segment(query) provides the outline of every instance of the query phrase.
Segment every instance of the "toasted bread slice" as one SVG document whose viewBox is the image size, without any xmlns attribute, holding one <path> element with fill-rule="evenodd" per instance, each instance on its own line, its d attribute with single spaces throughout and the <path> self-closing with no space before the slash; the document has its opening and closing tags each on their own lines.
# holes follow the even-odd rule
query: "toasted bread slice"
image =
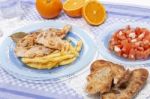
<svg viewBox="0 0 150 99">
<path fill-rule="evenodd" d="M 120 93 L 110 92 L 103 94 L 101 98 L 104 99 L 133 99 L 133 98 L 141 89 L 145 84 L 148 77 L 148 73 L 149 74 L 147 70 L 145 69 L 136 69 L 132 71 L 131 76 L 127 83 L 126 88 L 122 89 L 118 89 L 118 92 Z"/>
<path fill-rule="evenodd" d="M 117 88 L 124 88 L 126 84 L 129 80 L 131 76 L 131 72 L 128 68 L 128 71 L 127 69 L 123 76 L 114 87 Z"/>
<path fill-rule="evenodd" d="M 91 66 L 91 74 L 88 76 L 87 81 L 88 79 L 88 84 L 86 89 L 89 94 L 94 94 L 98 92 L 102 93 L 110 91 L 112 85 L 112 81 L 114 81 L 113 84 L 117 84 L 125 74 L 126 71 L 125 70 L 123 66 L 119 65 L 103 60 L 98 60 L 94 62 L 93 63 Z"/>
<path fill-rule="evenodd" d="M 112 74 L 110 66 L 102 66 L 100 67 L 99 68 L 99 69 L 95 71 L 95 70 L 89 75 L 87 79 L 88 79 L 88 83 L 86 89 L 87 93 L 91 94 L 95 94 L 99 92 L 101 93 L 108 92 L 110 91 L 111 87 L 112 79 L 113 81 Z"/>
<path fill-rule="evenodd" d="M 110 67 L 113 74 L 113 83 L 116 84 L 121 80 L 126 73 L 126 71 L 124 67 L 120 65 L 116 64 L 113 63 L 108 61 L 102 60 L 97 60 L 94 62 L 93 63 L 91 66 L 91 72 L 99 70 L 99 68 L 101 68 L 103 66 L 109 66 Z"/>
<path fill-rule="evenodd" d="M 93 72 L 99 70 L 99 68 L 103 67 L 107 66 L 105 67 L 110 67 L 109 63 L 110 65 L 110 62 L 103 60 L 98 60 L 94 61 L 91 65 L 91 72 Z"/>
<path fill-rule="evenodd" d="M 125 68 L 121 65 L 115 64 L 110 62 L 109 64 L 111 67 L 111 68 L 113 75 L 113 84 L 115 85 L 123 78 L 126 73 L 126 72 Z"/>
</svg>

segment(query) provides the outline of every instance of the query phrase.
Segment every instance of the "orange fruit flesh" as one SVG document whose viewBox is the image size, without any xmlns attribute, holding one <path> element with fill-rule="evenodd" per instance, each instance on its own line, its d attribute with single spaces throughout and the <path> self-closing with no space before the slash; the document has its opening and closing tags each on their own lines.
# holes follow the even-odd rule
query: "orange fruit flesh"
<svg viewBox="0 0 150 99">
<path fill-rule="evenodd" d="M 89 24 L 95 25 L 99 25 L 103 23 L 105 20 L 106 16 L 106 12 L 104 7 L 103 6 L 103 5 L 96 1 L 92 1 L 88 3 L 87 2 L 87 6 L 86 4 L 85 7 L 83 9 L 83 15 L 86 20 Z"/>
<path fill-rule="evenodd" d="M 84 4 L 84 0 L 69 0 L 65 2 L 63 6 L 63 8 L 66 14 L 72 17 L 81 17 L 82 15 L 82 8 Z"/>
<path fill-rule="evenodd" d="M 68 0 L 70 1 L 66 1 L 68 2 L 64 5 L 65 9 L 71 10 L 75 10 L 80 8 L 83 7 L 84 1 L 85 0 Z"/>
</svg>

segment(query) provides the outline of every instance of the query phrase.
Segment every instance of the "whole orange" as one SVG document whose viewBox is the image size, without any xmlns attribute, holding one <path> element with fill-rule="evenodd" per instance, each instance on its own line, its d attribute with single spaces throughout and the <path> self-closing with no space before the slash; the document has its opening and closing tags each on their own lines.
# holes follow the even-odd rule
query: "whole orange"
<svg viewBox="0 0 150 99">
<path fill-rule="evenodd" d="M 46 19 L 53 18 L 57 17 L 60 13 L 62 9 L 62 2 L 59 0 L 36 0 L 36 8 L 39 13 L 43 18 L 48 18 Z"/>
</svg>

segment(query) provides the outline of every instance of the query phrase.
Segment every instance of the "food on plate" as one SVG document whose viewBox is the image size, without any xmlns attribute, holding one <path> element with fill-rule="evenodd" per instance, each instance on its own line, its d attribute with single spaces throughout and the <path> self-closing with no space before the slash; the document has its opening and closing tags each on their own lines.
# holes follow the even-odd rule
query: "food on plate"
<svg viewBox="0 0 150 99">
<path fill-rule="evenodd" d="M 98 92 L 103 93 L 110 91 L 112 82 L 112 80 L 114 84 L 117 84 L 122 78 L 125 74 L 126 70 L 125 71 L 124 67 L 120 66 L 121 65 L 114 64 L 110 62 L 107 62 L 103 60 L 98 60 L 94 62 L 91 66 L 91 73 L 88 77 L 87 80 L 88 78 L 87 92 L 91 94 L 94 94 Z"/>
<path fill-rule="evenodd" d="M 16 45 L 15 49 L 14 49 L 16 56 L 21 58 L 21 61 L 27 65 L 27 66 L 38 69 L 49 69 L 63 65 L 66 65 L 71 63 L 75 61 L 79 55 L 80 51 L 82 48 L 82 42 L 80 39 L 75 46 L 73 46 L 70 40 L 65 39 L 68 33 L 71 29 L 71 25 L 67 25 L 63 27 L 63 29 L 50 28 L 48 29 L 42 29 L 28 34 L 22 32 L 11 35 L 12 39 L 15 41 Z"/>
<path fill-rule="evenodd" d="M 149 58 L 150 54 L 150 30 L 149 30 L 146 28 L 139 27 L 133 28 L 132 28 L 129 26 L 126 27 L 121 29 L 120 29 L 114 33 L 114 34 L 111 38 L 109 42 L 109 47 L 110 51 L 114 52 L 117 55 L 123 57 L 127 59 L 134 60 L 145 59 Z"/>
<path fill-rule="evenodd" d="M 91 72 L 98 70 L 99 70 L 100 67 L 104 67 L 109 66 L 109 67 L 113 73 L 114 81 L 114 82 L 116 85 L 125 74 L 126 71 L 124 67 L 120 65 L 109 62 L 107 62 L 104 60 L 98 60 L 94 62 L 91 67 Z"/>
<path fill-rule="evenodd" d="M 36 8 L 40 15 L 44 18 L 53 18 L 57 17 L 60 13 L 62 9 L 62 4 L 61 0 L 36 0 Z"/>
<path fill-rule="evenodd" d="M 31 47 L 28 48 L 20 46 L 17 45 L 15 49 L 15 52 L 18 57 L 30 57 L 28 58 L 38 57 L 42 56 L 47 55 L 53 52 L 53 50 L 48 48 L 44 46 L 39 45 L 35 45 Z"/>
<path fill-rule="evenodd" d="M 82 8 L 84 5 L 86 0 L 66 0 L 63 5 L 63 9 L 66 14 L 71 17 L 81 17 L 82 15 Z"/>
<path fill-rule="evenodd" d="M 55 50 L 60 50 L 64 48 L 68 45 L 69 45 L 69 42 L 67 40 L 63 40 L 63 39 L 67 34 L 71 28 L 71 27 L 67 25 L 68 26 L 64 26 L 64 28 L 60 30 L 56 29 L 51 29 L 53 28 L 47 29 L 45 29 L 37 31 L 27 35 L 19 40 L 18 41 L 16 44 L 15 52 L 18 57 L 30 57 L 30 58 L 32 57 L 48 55 L 49 54 Z"/>
<path fill-rule="evenodd" d="M 62 30 L 58 30 L 54 29 L 56 30 L 52 29 L 51 29 L 47 31 L 51 31 L 51 33 L 47 32 L 46 33 L 44 29 L 44 31 L 40 31 L 42 32 L 37 36 L 36 41 L 38 44 L 41 44 L 49 48 L 56 49 L 60 50 L 61 49 L 66 46 L 67 46 L 68 42 L 69 41 L 63 40 L 62 40 L 67 34 L 69 32 L 70 28 L 70 26 L 65 26 Z"/>
<path fill-rule="evenodd" d="M 82 10 L 83 16 L 83 17 L 87 22 L 88 23 L 92 25 L 99 25 L 103 23 L 105 21 L 106 17 L 106 11 L 104 7 L 99 1 L 95 0 L 89 0 L 84 6 Z"/>
<path fill-rule="evenodd" d="M 14 34 L 13 34 L 10 36 L 14 42 L 16 42 L 20 39 L 26 36 L 28 34 L 24 32 L 18 32 Z"/>
<path fill-rule="evenodd" d="M 135 96 L 142 88 L 145 84 L 148 77 L 148 71 L 145 69 L 136 69 L 132 71 L 128 81 L 125 83 L 124 82 L 124 87 L 127 87 L 123 89 L 121 88 L 115 88 L 110 92 L 106 93 L 102 95 L 102 99 L 133 99 Z"/>
<path fill-rule="evenodd" d="M 77 43 L 81 43 L 76 45 L 78 46 L 74 47 L 70 44 L 68 47 L 68 49 L 63 49 L 59 51 L 54 52 L 48 55 L 42 57 L 28 58 L 23 58 L 21 59 L 23 63 L 27 64 L 29 67 L 41 69 L 49 69 L 63 65 L 66 65 L 71 63 L 74 62 L 79 55 L 79 52 L 81 49 L 75 49 L 79 47 L 80 48 L 81 48 L 82 44 L 82 42 L 80 41 Z"/>
<path fill-rule="evenodd" d="M 87 80 L 86 92 L 89 94 L 93 94 L 100 93 L 102 99 L 132 99 L 142 88 L 145 84 L 147 80 L 149 74 L 147 70 L 143 68 L 132 70 L 126 69 L 121 65 L 115 64 L 111 62 L 103 60 L 96 60 L 96 61 L 92 63 L 91 68 L 91 73 L 88 75 Z"/>
<path fill-rule="evenodd" d="M 108 92 L 109 91 L 111 87 L 112 77 L 111 68 L 110 70 L 109 66 L 101 66 L 99 69 L 99 70 L 94 71 L 89 75 L 87 79 L 88 79 L 89 83 L 88 82 L 87 89 L 88 93 L 93 94 L 94 94 L 98 92 L 105 93 L 103 92 Z"/>
</svg>

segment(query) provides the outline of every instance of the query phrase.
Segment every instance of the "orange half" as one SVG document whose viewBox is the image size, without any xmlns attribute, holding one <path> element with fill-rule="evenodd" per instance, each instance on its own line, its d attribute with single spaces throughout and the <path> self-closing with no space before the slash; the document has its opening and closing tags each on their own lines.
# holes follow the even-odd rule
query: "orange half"
<svg viewBox="0 0 150 99">
<path fill-rule="evenodd" d="M 63 9 L 65 13 L 69 16 L 74 17 L 81 17 L 82 15 L 82 9 L 84 5 L 85 1 L 86 0 L 66 0 L 66 1 L 63 5 Z"/>
<path fill-rule="evenodd" d="M 95 0 L 92 0 L 88 2 L 84 5 L 83 9 L 83 13 L 82 11 L 84 19 L 90 24 L 93 25 L 99 25 L 103 23 L 105 21 L 106 17 L 106 11 L 103 5 L 99 2 Z"/>
</svg>

